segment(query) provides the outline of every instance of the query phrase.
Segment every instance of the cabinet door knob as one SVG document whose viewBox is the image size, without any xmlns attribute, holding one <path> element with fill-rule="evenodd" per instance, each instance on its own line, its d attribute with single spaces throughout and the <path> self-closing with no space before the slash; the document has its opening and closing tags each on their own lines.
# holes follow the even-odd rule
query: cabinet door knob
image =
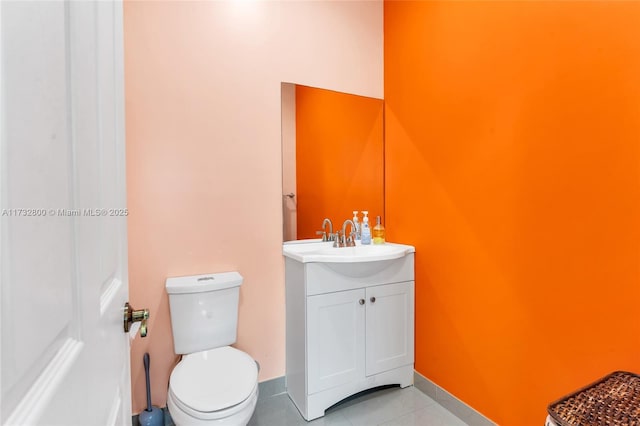
<svg viewBox="0 0 640 426">
<path fill-rule="evenodd" d="M 364 305 L 365 304 L 365 300 L 364 299 L 360 299 L 359 302 L 360 305 Z"/>
<path fill-rule="evenodd" d="M 370 299 L 371 303 L 375 303 L 376 299 L 375 297 L 371 297 Z"/>
</svg>

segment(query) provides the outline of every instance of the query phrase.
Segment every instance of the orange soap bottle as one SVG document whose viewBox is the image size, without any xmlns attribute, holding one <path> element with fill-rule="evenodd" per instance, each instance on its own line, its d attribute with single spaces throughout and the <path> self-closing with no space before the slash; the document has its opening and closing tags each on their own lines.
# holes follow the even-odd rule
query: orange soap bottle
<svg viewBox="0 0 640 426">
<path fill-rule="evenodd" d="M 385 229 L 383 225 L 381 223 L 381 216 L 377 216 L 377 222 L 372 231 L 373 243 L 374 244 L 384 244 L 385 242 Z"/>
</svg>

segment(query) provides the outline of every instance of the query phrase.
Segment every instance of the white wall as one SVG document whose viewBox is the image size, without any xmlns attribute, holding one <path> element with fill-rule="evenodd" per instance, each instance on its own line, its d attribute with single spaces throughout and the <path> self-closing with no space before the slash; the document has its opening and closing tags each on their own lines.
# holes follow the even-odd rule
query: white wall
<svg viewBox="0 0 640 426">
<path fill-rule="evenodd" d="M 139 412 L 144 406 L 143 352 L 150 351 L 154 405 L 165 405 L 168 378 L 176 359 L 173 352 L 168 302 L 164 289 L 165 277 L 232 270 L 237 270 L 246 278 L 241 290 L 238 347 L 250 353 L 261 365 L 260 380 L 284 375 L 284 276 L 281 252 L 282 230 L 281 82 L 290 82 L 379 98 L 383 98 L 383 1 L 258 2 L 237 0 L 221 2 L 125 1 L 125 59 L 129 236 L 130 299 L 133 306 L 151 308 L 148 338 L 135 340 L 132 349 L 133 412 Z"/>
</svg>

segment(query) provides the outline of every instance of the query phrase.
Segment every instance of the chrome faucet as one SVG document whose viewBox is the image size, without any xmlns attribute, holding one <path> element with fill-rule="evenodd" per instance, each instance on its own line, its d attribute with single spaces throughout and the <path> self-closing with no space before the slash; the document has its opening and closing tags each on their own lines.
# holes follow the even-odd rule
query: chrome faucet
<svg viewBox="0 0 640 426">
<path fill-rule="evenodd" d="M 323 242 L 330 241 L 334 241 L 334 239 L 333 228 L 331 220 L 329 218 L 325 218 L 322 223 L 322 231 L 318 231 L 318 234 L 322 234 L 322 240 Z M 327 234 L 325 230 L 325 228 L 328 223 L 329 227 L 329 233 Z"/>
<path fill-rule="evenodd" d="M 335 234 L 335 238 L 333 244 L 333 248 L 345 247 L 344 246 L 344 244 L 340 235 L 340 230 L 337 230 Z"/>
<path fill-rule="evenodd" d="M 348 219 L 343 222 L 342 231 L 342 240 L 343 238 L 342 245 L 344 247 L 354 247 L 356 238 L 356 227 L 354 223 L 351 219 Z M 346 230 L 347 224 L 351 224 L 351 231 L 348 238 L 346 236 Z"/>
</svg>

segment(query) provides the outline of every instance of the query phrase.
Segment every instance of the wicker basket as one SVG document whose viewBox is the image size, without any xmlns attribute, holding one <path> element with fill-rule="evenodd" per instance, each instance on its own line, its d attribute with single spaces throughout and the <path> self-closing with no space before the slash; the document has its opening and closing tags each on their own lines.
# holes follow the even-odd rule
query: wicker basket
<svg viewBox="0 0 640 426">
<path fill-rule="evenodd" d="M 601 379 L 574 392 L 548 405 L 548 413 L 558 426 L 640 426 L 640 376 L 627 372 L 619 371 L 610 374 Z"/>
</svg>

